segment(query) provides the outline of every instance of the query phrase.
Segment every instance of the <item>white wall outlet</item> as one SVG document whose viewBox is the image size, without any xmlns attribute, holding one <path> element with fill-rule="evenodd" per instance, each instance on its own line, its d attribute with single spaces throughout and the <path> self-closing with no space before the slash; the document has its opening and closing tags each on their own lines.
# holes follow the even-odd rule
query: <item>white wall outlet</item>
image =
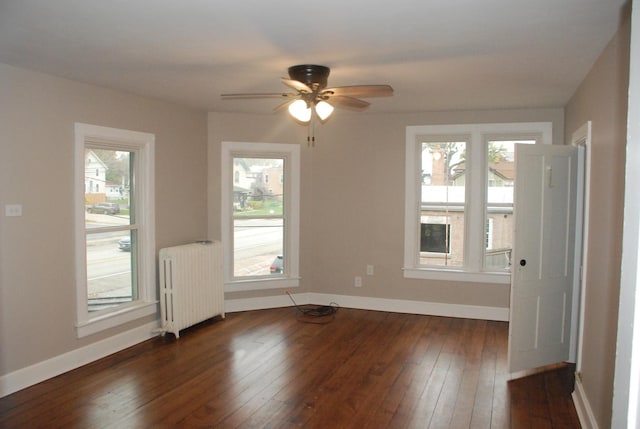
<svg viewBox="0 0 640 429">
<path fill-rule="evenodd" d="M 358 276 L 356 276 L 355 279 L 354 286 L 357 287 L 362 287 L 362 277 Z"/>
<path fill-rule="evenodd" d="M 370 275 L 374 275 L 374 266 L 372 265 L 367 265 L 366 268 L 366 274 L 372 276 Z"/>
<path fill-rule="evenodd" d="M 22 205 L 18 204 L 9 204 L 5 205 L 5 216 L 10 217 L 15 217 L 22 216 Z"/>
</svg>

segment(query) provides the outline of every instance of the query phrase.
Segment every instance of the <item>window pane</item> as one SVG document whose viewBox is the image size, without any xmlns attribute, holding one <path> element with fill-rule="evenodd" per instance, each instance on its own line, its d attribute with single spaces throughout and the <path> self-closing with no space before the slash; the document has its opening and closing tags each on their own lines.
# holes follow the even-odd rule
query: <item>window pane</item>
<svg viewBox="0 0 640 429">
<path fill-rule="evenodd" d="M 91 232 L 87 234 L 86 241 L 88 311 L 95 311 L 111 307 L 137 299 L 137 243 L 135 230 L 124 234 L 120 232 Z"/>
<path fill-rule="evenodd" d="M 419 265 L 434 266 L 463 266 L 464 243 L 465 207 L 465 167 L 466 141 L 440 141 L 438 142 L 423 142 L 421 146 L 422 151 L 421 166 L 421 203 L 420 214 L 421 226 L 420 249 Z"/>
<path fill-rule="evenodd" d="M 138 299 L 137 282 L 137 253 L 136 230 L 130 228 L 134 223 L 130 201 L 134 195 L 130 187 L 134 166 L 133 159 L 134 153 L 93 147 L 85 149 L 85 214 L 88 311 L 96 311 Z M 113 230 L 120 227 L 119 231 Z"/>
<path fill-rule="evenodd" d="M 94 149 L 85 149 L 85 177 L 84 181 L 86 214 L 85 218 L 86 228 L 92 228 L 104 226 L 128 224 L 133 223 L 130 219 L 130 202 L 132 198 L 130 187 L 133 165 L 133 153 L 120 151 L 92 148 Z"/>
<path fill-rule="evenodd" d="M 278 275 L 284 275 L 284 267 L 286 259 L 284 244 L 284 212 L 285 200 L 284 195 L 285 183 L 283 158 L 265 158 L 233 157 L 233 225 L 234 229 L 233 244 L 233 277 L 248 277 Z"/>
<path fill-rule="evenodd" d="M 284 238 L 284 223 L 282 219 L 235 219 L 234 224 L 234 277 L 259 276 L 283 274 Z"/>
<path fill-rule="evenodd" d="M 535 144 L 535 140 L 504 141 L 498 140 L 490 140 L 487 145 L 487 206 L 485 238 L 485 249 L 484 268 L 488 271 L 504 270 L 509 268 L 511 261 L 511 255 L 513 235 L 513 204 L 515 173 L 515 167 L 514 156 L 516 143 L 529 144 Z"/>
</svg>

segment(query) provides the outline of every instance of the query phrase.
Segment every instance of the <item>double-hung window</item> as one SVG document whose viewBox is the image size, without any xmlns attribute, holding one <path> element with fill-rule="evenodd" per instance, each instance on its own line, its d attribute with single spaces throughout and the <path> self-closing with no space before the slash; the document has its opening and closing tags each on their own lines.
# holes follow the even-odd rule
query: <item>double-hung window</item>
<svg viewBox="0 0 640 429">
<path fill-rule="evenodd" d="M 489 124 L 410 126 L 406 128 L 405 242 L 404 277 L 416 278 L 501 283 L 508 283 L 513 242 L 513 202 L 515 179 L 515 144 L 551 143 L 551 123 L 513 123 L 509 124 Z"/>
<path fill-rule="evenodd" d="M 298 145 L 288 144 L 222 142 L 222 211 L 221 215 L 225 266 L 225 287 L 227 291 L 234 291 L 289 287 L 297 286 L 299 281 L 298 264 L 299 235 L 300 149 Z"/>
<path fill-rule="evenodd" d="M 156 312 L 156 304 L 153 171 L 154 138 L 151 134 L 78 123 L 75 126 L 76 190 L 76 219 L 77 335 L 82 337 Z"/>
</svg>

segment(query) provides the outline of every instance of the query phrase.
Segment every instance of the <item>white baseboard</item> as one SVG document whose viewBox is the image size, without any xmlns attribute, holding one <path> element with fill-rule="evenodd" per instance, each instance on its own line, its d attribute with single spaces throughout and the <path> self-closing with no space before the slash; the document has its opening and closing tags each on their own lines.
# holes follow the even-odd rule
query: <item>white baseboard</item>
<svg viewBox="0 0 640 429">
<path fill-rule="evenodd" d="M 590 405 L 583 386 L 579 377 L 576 377 L 575 384 L 575 388 L 572 397 L 582 429 L 598 429 L 599 427 L 596 420 Z"/>
<path fill-rule="evenodd" d="M 24 368 L 18 370 L 0 377 L 0 398 L 84 365 L 144 341 L 158 334 L 152 332 L 158 327 L 158 322 L 152 322 L 145 325 Z M 509 321 L 509 308 L 501 308 L 414 301 L 316 293 L 292 294 L 298 305 L 312 304 L 325 305 L 336 303 L 342 307 L 369 310 L 428 315 L 488 320 Z M 285 294 L 266 297 L 225 300 L 225 313 L 282 307 L 293 306 L 291 299 Z"/>
<path fill-rule="evenodd" d="M 158 327 L 158 322 L 152 322 L 136 328 L 71 351 L 55 357 L 15 371 L 0 377 L 0 398 L 43 381 L 92 362 L 156 336 L 152 331 Z"/>
<path fill-rule="evenodd" d="M 292 306 L 293 304 L 290 298 L 285 294 L 272 296 L 255 298 L 231 299 L 225 299 L 225 313 L 230 313 L 244 311 L 259 310 L 273 308 Z M 301 305 L 309 303 L 306 299 L 306 294 L 292 294 L 297 303 Z"/>
<path fill-rule="evenodd" d="M 302 305 L 307 304 L 328 305 L 333 302 L 342 307 L 369 310 L 415 314 L 440 316 L 486 320 L 509 321 L 509 308 L 503 308 L 427 302 L 355 296 L 314 293 L 302 293 L 300 294 L 292 294 L 297 304 Z M 259 298 L 238 299 L 225 301 L 225 311 L 230 312 L 254 310 L 289 306 L 293 305 L 289 297 L 284 295 Z"/>
</svg>

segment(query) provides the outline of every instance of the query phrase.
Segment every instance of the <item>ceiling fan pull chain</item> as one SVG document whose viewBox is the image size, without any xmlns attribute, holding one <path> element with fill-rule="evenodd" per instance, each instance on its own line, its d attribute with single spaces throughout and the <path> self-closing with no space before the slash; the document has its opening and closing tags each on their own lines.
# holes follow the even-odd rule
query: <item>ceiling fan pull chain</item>
<svg viewBox="0 0 640 429">
<path fill-rule="evenodd" d="M 308 133 L 307 137 L 307 141 L 308 147 L 315 147 L 315 123 L 313 119 L 313 117 L 310 122 L 307 126 Z"/>
<path fill-rule="evenodd" d="M 311 146 L 314 147 L 315 147 L 315 127 L 316 121 L 315 123 L 315 118 L 312 118 L 311 127 Z"/>
<path fill-rule="evenodd" d="M 315 136 L 310 133 L 309 133 L 307 137 L 307 141 L 308 147 L 315 147 Z"/>
</svg>

